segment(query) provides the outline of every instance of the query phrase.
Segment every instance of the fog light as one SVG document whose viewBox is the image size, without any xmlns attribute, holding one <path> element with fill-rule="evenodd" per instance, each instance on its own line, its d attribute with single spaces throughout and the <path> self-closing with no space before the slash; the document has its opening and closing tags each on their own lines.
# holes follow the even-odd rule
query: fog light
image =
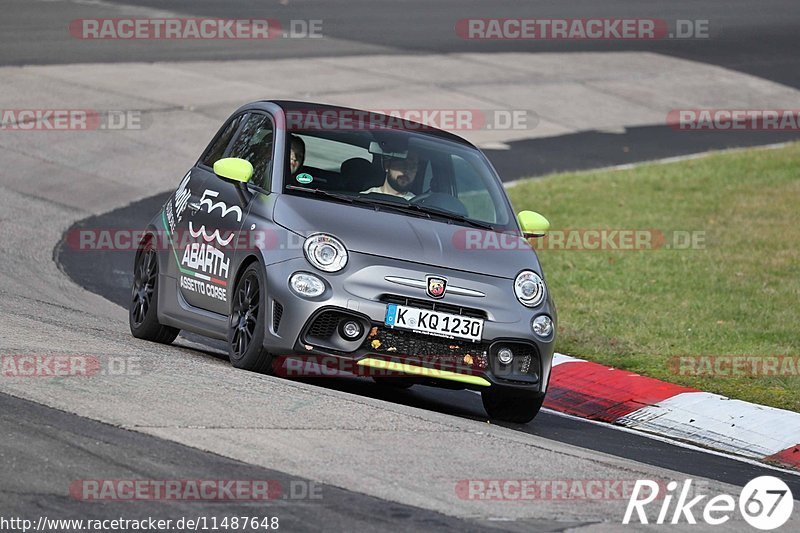
<svg viewBox="0 0 800 533">
<path fill-rule="evenodd" d="M 361 336 L 362 330 L 361 325 L 357 321 L 349 320 L 344 322 L 341 329 L 342 336 L 349 340 L 354 340 Z"/>
<path fill-rule="evenodd" d="M 297 294 L 304 297 L 313 298 L 322 295 L 325 290 L 325 284 L 320 278 L 312 274 L 306 273 L 294 273 L 290 279 L 290 286 Z"/>
<path fill-rule="evenodd" d="M 543 315 L 539 315 L 533 319 L 531 324 L 532 330 L 536 335 L 542 338 L 547 338 L 552 334 L 553 330 L 553 324 L 552 320 L 549 316 Z"/>
<path fill-rule="evenodd" d="M 512 361 L 514 356 L 512 350 L 506 347 L 504 347 L 499 349 L 497 353 L 498 361 L 503 364 L 508 364 Z"/>
</svg>

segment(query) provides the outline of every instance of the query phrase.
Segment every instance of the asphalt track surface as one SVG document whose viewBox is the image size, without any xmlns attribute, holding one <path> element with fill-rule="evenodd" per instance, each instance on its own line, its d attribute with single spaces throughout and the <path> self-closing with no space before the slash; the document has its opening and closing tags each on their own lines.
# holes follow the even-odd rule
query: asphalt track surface
<svg viewBox="0 0 800 533">
<path fill-rule="evenodd" d="M 6 460 L 0 503 L 0 516 L 29 516 L 45 510 L 50 518 L 67 519 L 104 519 L 119 517 L 138 520 L 152 516 L 160 520 L 205 517 L 207 521 L 237 516 L 262 517 L 279 516 L 281 529 L 291 530 L 336 530 L 383 531 L 394 528 L 400 520 L 408 530 L 453 531 L 480 531 L 488 526 L 359 494 L 250 465 L 163 440 L 103 424 L 0 393 L 0 420 L 3 437 L 0 441 L 0 456 Z M 140 479 L 265 480 L 276 488 L 275 500 L 249 502 L 235 501 L 206 502 L 126 501 L 92 502 L 80 501 L 78 493 L 66 496 L 62 490 L 87 471 L 92 471 L 95 479 Z M 297 496 L 305 494 L 306 487 L 320 498 L 292 501 L 292 492 Z M 535 526 L 546 528 L 548 524 L 542 523 Z"/>
<path fill-rule="evenodd" d="M 0 65 L 118 62 L 299 58 L 375 54 L 418 54 L 518 52 L 586 52 L 647 51 L 728 68 L 800 89 L 800 34 L 796 30 L 800 15 L 794 0 L 677 1 L 657 4 L 627 0 L 562 2 L 555 0 L 528 2 L 481 0 L 359 0 L 343 2 L 320 0 L 261 1 L 187 0 L 115 0 L 84 2 L 65 0 L 42 1 L 6 0 L 0 27 Z M 597 131 L 512 142 L 505 150 L 486 150 L 489 157 L 505 181 L 555 171 L 587 169 L 697 153 L 709 150 L 770 144 L 799 139 L 800 132 L 731 131 L 722 133 L 677 131 L 662 123 L 613 133 Z M 185 16 L 235 18 L 273 18 L 287 25 L 289 20 L 322 20 L 325 39 L 278 39 L 254 45 L 245 41 L 83 41 L 71 37 L 66 27 L 71 20 L 87 17 L 120 17 L 119 6 L 131 16 Z M 709 20 L 709 39 L 622 41 L 617 40 L 579 41 L 486 40 L 471 41 L 460 38 L 454 28 L 458 19 L 473 18 L 577 18 L 600 17 L 655 18 L 667 20 Z"/>
<path fill-rule="evenodd" d="M 696 2 L 685 0 L 658 7 L 631 1 L 537 2 L 533 4 L 492 0 L 393 1 L 365 0 L 348 2 L 310 1 L 269 2 L 167 1 L 92 2 L 5 0 L 0 25 L 0 65 L 144 61 L 225 60 L 405 53 L 498 52 L 649 51 L 726 67 L 800 89 L 800 39 L 797 4 L 793 0 Z M 73 501 L 63 495 L 63 486 L 88 471 L 96 478 L 229 478 L 296 480 L 286 474 L 236 461 L 157 437 L 121 429 L 0 393 L 0 456 L 3 479 L 0 513 L 37 515 L 50 508 L 62 518 L 105 518 L 119 514 L 155 515 L 162 518 L 192 515 L 254 515 L 253 504 L 175 503 L 98 504 Z M 797 135 L 756 132 L 728 134 L 677 133 L 661 124 L 627 129 L 623 134 L 591 131 L 557 137 L 512 141 L 509 150 L 486 150 L 502 175 L 509 179 L 555 171 L 585 169 L 738 146 L 769 144 L 794 139 Z M 69 38 L 64 22 L 81 17 L 119 16 L 110 4 L 137 6 L 196 16 L 324 20 L 326 35 L 342 40 L 322 47 L 312 41 L 286 41 L 267 48 L 217 42 L 188 46 L 184 43 L 149 42 L 133 47 L 111 42 L 91 45 Z M 651 42 L 466 42 L 453 34 L 455 20 L 470 17 L 586 17 L 613 16 L 711 20 L 713 39 Z M 775 473 L 770 469 L 595 424 L 544 412 L 532 424 L 508 428 L 552 441 L 554 447 L 567 444 L 674 471 L 740 486 L 756 476 Z M 326 485 L 324 502 L 275 503 L 288 529 L 320 530 L 473 530 L 491 528 L 514 530 L 561 530 L 584 523 L 536 521 L 495 522 L 463 520 Z M 486 420 L 479 396 L 463 391 L 447 391 L 418 386 L 408 391 L 386 390 L 365 379 L 306 381 L 315 386 L 470 420 Z M 132 258 L 123 251 L 92 257 L 69 250 L 62 241 L 52 253 L 60 269 L 81 286 L 120 305 L 126 305 Z M 166 199 L 159 194 L 114 211 L 78 222 L 73 228 L 141 228 Z M 220 346 L 189 335 L 199 345 L 196 351 L 200 364 L 210 365 L 204 354 L 221 359 Z M 800 477 L 782 474 L 796 496 L 800 493 Z"/>
<path fill-rule="evenodd" d="M 264 58 L 373 53 L 377 50 L 434 54 L 457 52 L 651 51 L 726 67 L 800 88 L 800 59 L 795 52 L 800 48 L 797 5 L 794 0 L 734 0 L 647 2 L 632 0 L 579 0 L 567 3 L 557 0 L 522 2 L 511 0 L 354 0 L 341 1 L 311 0 L 266 1 L 236 0 L 117 0 L 77 3 L 58 1 L 43 4 L 26 0 L 6 0 L 3 20 L 0 24 L 0 64 L 50 64 L 55 63 Z M 70 38 L 63 23 L 77 18 L 102 16 L 103 4 L 139 6 L 197 16 L 233 18 L 273 18 L 283 22 L 294 19 L 317 19 L 323 21 L 324 35 L 356 43 L 345 52 L 339 48 L 295 41 L 277 46 L 253 46 L 233 47 L 223 42 L 184 46 L 164 41 L 143 43 L 135 48 L 115 43 L 100 47 Z M 467 41 L 457 36 L 453 28 L 460 18 L 584 18 L 599 17 L 660 18 L 668 20 L 709 20 L 711 39 L 636 41 Z"/>
</svg>

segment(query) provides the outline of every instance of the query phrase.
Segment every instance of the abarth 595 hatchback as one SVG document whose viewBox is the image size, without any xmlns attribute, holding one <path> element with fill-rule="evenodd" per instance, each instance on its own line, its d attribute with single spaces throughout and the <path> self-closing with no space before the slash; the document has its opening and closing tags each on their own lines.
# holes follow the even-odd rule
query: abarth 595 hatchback
<svg viewBox="0 0 800 533">
<path fill-rule="evenodd" d="M 401 387 L 421 384 L 479 391 L 490 418 L 523 423 L 535 418 L 544 399 L 551 370 L 556 328 L 556 311 L 530 238 L 546 233 L 548 220 L 531 210 L 515 214 L 496 173 L 481 150 L 456 135 L 396 117 L 345 108 L 291 101 L 259 101 L 241 107 L 227 120 L 147 228 L 136 254 L 129 315 L 131 332 L 135 337 L 168 344 L 183 330 L 226 341 L 231 363 L 237 368 L 273 374 L 279 364 L 321 356 L 367 372 L 379 383 Z"/>
</svg>

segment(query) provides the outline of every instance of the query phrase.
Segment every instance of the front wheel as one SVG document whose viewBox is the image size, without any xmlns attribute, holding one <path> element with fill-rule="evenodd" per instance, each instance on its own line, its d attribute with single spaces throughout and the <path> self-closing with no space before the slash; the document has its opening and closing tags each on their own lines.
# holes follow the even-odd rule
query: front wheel
<svg viewBox="0 0 800 533">
<path fill-rule="evenodd" d="M 265 333 L 266 305 L 265 278 L 261 265 L 256 262 L 247 267 L 236 285 L 233 295 L 233 303 L 228 326 L 228 343 L 229 359 L 234 367 L 256 372 L 267 373 L 271 371 L 272 358 L 263 345 Z"/>
<path fill-rule="evenodd" d="M 152 241 L 148 240 L 137 253 L 134 265 L 134 277 L 129 308 L 129 324 L 131 333 L 134 337 L 154 342 L 168 344 L 174 341 L 180 330 L 175 328 L 159 324 L 157 316 L 158 288 L 158 259 Z"/>
<path fill-rule="evenodd" d="M 542 393 L 532 393 L 494 386 L 481 392 L 483 404 L 490 418 L 513 423 L 527 423 L 534 419 L 540 410 L 546 396 Z"/>
</svg>

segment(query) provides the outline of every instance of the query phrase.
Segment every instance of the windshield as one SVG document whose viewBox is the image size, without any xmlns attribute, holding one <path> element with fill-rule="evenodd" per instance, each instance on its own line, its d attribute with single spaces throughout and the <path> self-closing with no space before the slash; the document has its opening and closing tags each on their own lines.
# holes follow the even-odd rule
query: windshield
<svg viewBox="0 0 800 533">
<path fill-rule="evenodd" d="M 357 131 L 291 131 L 287 148 L 284 193 L 296 195 L 314 195 L 324 201 L 350 201 L 353 205 L 379 208 L 396 204 L 400 211 L 416 217 L 421 213 L 444 217 L 462 224 L 475 223 L 498 230 L 517 229 L 514 216 L 501 185 L 481 152 L 472 147 L 424 134 L 394 130 Z"/>
</svg>

